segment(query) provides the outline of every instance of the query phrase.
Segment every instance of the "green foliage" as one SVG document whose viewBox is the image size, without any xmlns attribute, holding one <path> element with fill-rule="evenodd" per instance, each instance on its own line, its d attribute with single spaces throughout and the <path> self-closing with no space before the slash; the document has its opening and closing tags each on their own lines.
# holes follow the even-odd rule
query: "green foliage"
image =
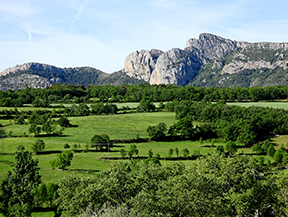
<svg viewBox="0 0 288 217">
<path fill-rule="evenodd" d="M 128 152 L 129 159 L 131 160 L 133 156 L 139 155 L 138 154 L 139 152 L 136 145 L 132 144 L 130 146 L 130 150 Z"/>
<path fill-rule="evenodd" d="M 166 134 L 167 128 L 165 123 L 159 123 L 158 125 L 154 126 L 148 126 L 147 131 L 147 132 L 149 136 L 150 140 L 160 140 L 165 138 Z"/>
<path fill-rule="evenodd" d="M 127 151 L 124 149 L 120 149 L 120 154 L 122 159 L 123 158 L 124 159 L 127 155 Z"/>
<path fill-rule="evenodd" d="M 224 153 L 224 147 L 222 145 L 218 145 L 216 148 L 216 152 L 220 154 Z"/>
<path fill-rule="evenodd" d="M 179 121 L 170 127 L 168 133 L 170 136 L 177 137 L 177 136 L 183 138 L 190 138 L 190 139 L 194 137 L 195 133 L 195 129 L 193 125 L 193 121 L 190 117 L 186 117 L 179 120 Z"/>
<path fill-rule="evenodd" d="M 92 108 L 91 113 L 97 115 L 108 114 L 106 115 L 111 114 L 117 114 L 118 110 L 117 106 L 114 104 L 108 103 L 104 104 L 103 102 L 99 102 L 97 103 L 92 105 Z"/>
<path fill-rule="evenodd" d="M 225 149 L 227 152 L 231 154 L 235 154 L 236 153 L 238 148 L 235 142 L 229 141 L 225 144 Z"/>
<path fill-rule="evenodd" d="M 57 121 L 57 123 L 62 127 L 66 127 L 70 126 L 70 122 L 68 118 L 64 116 L 60 117 Z"/>
<path fill-rule="evenodd" d="M 262 146 L 258 143 L 257 143 L 253 145 L 252 150 L 257 153 L 259 153 L 257 154 L 263 153 L 264 150 L 263 150 Z"/>
<path fill-rule="evenodd" d="M 129 209 L 141 216 L 239 216 L 254 215 L 258 212 L 265 216 L 283 216 L 286 208 L 287 190 L 287 176 L 286 174 L 278 178 L 274 173 L 265 173 L 266 169 L 263 164 L 255 158 L 246 156 L 223 157 L 217 154 L 198 159 L 187 169 L 181 164 L 172 164 L 165 166 L 161 166 L 147 160 L 147 162 L 127 162 L 113 165 L 113 168 L 87 179 L 83 179 L 72 177 L 68 177 L 60 181 L 59 186 L 59 209 L 63 209 L 69 216 L 79 216 L 79 214 L 89 211 L 91 213 L 105 207 L 104 204 L 109 204 L 109 207 L 120 207 L 129 204 Z"/>
<path fill-rule="evenodd" d="M 147 165 L 150 161 L 151 162 L 155 164 L 159 164 L 157 165 L 161 166 L 160 160 L 157 158 L 150 157 L 144 160 L 144 161 Z"/>
<path fill-rule="evenodd" d="M 33 152 L 37 153 L 40 152 L 44 151 L 45 145 L 44 141 L 40 139 L 35 140 L 37 141 L 32 145 L 32 148 Z"/>
<path fill-rule="evenodd" d="M 183 157 L 187 158 L 188 157 L 190 153 L 188 149 L 186 148 L 182 150 L 183 156 Z"/>
<path fill-rule="evenodd" d="M 138 108 L 137 106 L 137 111 L 141 111 L 146 112 L 154 111 L 156 108 L 152 101 L 148 99 L 143 98 L 140 102 Z"/>
<path fill-rule="evenodd" d="M 276 151 L 273 145 L 271 144 L 268 146 L 267 153 L 270 157 L 274 157 L 274 155 Z"/>
<path fill-rule="evenodd" d="M 78 116 L 86 116 L 90 114 L 90 111 L 88 107 L 85 103 L 81 103 L 77 108 L 75 112 L 75 115 Z"/>
<path fill-rule="evenodd" d="M 70 147 L 71 146 L 67 143 L 64 144 L 64 149 L 69 149 Z"/>
<path fill-rule="evenodd" d="M 177 146 L 175 149 L 174 148 L 177 158 L 179 157 L 179 150 Z"/>
<path fill-rule="evenodd" d="M 154 154 L 152 150 L 153 149 L 149 149 L 148 154 L 149 158 L 152 158 Z"/>
<path fill-rule="evenodd" d="M 106 134 L 98 134 L 94 135 L 91 139 L 91 145 L 96 147 L 96 149 L 99 148 L 101 149 L 103 146 L 108 146 L 108 144 L 110 141 L 110 139 L 108 135 Z"/>
<path fill-rule="evenodd" d="M 65 151 L 61 153 L 60 153 L 57 158 L 50 161 L 49 164 L 50 164 L 52 168 L 64 169 L 72 164 L 71 163 L 71 162 L 73 158 L 73 153 L 70 151 Z"/>
<path fill-rule="evenodd" d="M 171 158 L 173 154 L 173 149 L 171 147 L 168 152 L 168 157 Z"/>
<path fill-rule="evenodd" d="M 30 125 L 29 130 L 28 128 L 29 133 L 34 133 L 35 136 L 38 136 L 39 135 L 41 131 L 41 127 L 34 123 Z"/>
<path fill-rule="evenodd" d="M 1 186 L 2 193 L 1 198 L 2 209 L 3 213 L 7 216 L 31 216 L 33 207 L 33 199 L 36 192 L 35 191 L 41 182 L 41 177 L 39 174 L 38 160 L 33 160 L 31 153 L 25 150 L 23 146 L 19 146 L 17 151 L 15 155 L 15 160 L 16 162 L 12 172 L 9 171 Z"/>
<path fill-rule="evenodd" d="M 283 151 L 281 148 L 279 149 L 275 152 L 274 157 L 275 162 L 280 164 L 281 162 L 282 164 L 283 156 Z"/>
</svg>

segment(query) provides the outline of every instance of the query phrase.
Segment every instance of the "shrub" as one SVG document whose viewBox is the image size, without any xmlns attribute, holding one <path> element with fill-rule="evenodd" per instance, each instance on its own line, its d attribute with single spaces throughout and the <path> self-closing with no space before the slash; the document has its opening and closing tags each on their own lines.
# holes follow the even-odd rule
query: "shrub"
<svg viewBox="0 0 288 217">
<path fill-rule="evenodd" d="M 32 146 L 32 148 L 33 152 L 37 153 L 43 151 L 44 151 L 45 145 L 44 141 L 40 139 L 36 140 L 36 141 Z"/>
</svg>

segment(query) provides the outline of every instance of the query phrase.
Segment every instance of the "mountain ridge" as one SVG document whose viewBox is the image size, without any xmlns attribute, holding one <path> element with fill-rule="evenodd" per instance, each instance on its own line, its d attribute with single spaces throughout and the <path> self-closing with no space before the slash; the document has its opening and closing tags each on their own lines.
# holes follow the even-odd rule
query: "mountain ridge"
<svg viewBox="0 0 288 217">
<path fill-rule="evenodd" d="M 125 58 L 123 69 L 113 73 L 109 74 L 89 66 L 63 68 L 45 64 L 32 62 L 5 69 L 0 75 L 0 89 L 14 88 L 13 90 L 25 88 L 27 86 L 40 86 L 44 88 L 54 83 L 75 84 L 81 84 L 87 86 L 92 83 L 98 85 L 112 84 L 112 85 L 148 83 L 153 84 L 169 84 L 198 86 L 209 87 L 244 87 L 263 86 L 288 85 L 287 73 L 288 71 L 288 42 L 260 42 L 252 43 L 244 41 L 236 41 L 208 33 L 201 33 L 198 39 L 194 38 L 187 39 L 185 49 L 175 48 L 165 51 L 157 50 L 157 49 L 134 51 Z M 38 77 L 33 77 L 36 83 L 29 82 L 25 86 L 25 76 L 19 77 L 22 74 L 30 74 L 40 76 Z"/>
</svg>

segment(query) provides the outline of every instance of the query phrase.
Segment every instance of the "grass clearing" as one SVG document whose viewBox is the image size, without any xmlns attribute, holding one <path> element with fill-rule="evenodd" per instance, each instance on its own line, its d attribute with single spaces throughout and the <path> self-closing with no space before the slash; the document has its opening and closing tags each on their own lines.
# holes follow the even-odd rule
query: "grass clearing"
<svg viewBox="0 0 288 217">
<path fill-rule="evenodd" d="M 227 105 L 233 105 L 245 107 L 257 106 L 264 107 L 269 107 L 283 109 L 288 110 L 288 102 L 234 102 L 236 103 L 232 102 L 234 103 L 227 103 Z"/>
</svg>

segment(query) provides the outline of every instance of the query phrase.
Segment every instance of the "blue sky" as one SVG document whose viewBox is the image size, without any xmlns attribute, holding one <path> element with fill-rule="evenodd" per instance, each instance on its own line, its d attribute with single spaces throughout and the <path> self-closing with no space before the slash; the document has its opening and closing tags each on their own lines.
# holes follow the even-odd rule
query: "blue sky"
<svg viewBox="0 0 288 217">
<path fill-rule="evenodd" d="M 0 0 L 0 72 L 9 67 L 28 62 L 40 62 L 55 65 L 60 67 L 91 66 L 109 73 L 123 69 L 125 57 L 136 50 L 157 48 L 166 51 L 175 47 L 184 48 L 187 40 L 191 38 L 198 38 L 199 34 L 205 32 L 211 33 L 235 40 L 255 42 L 261 41 L 288 42 L 288 1 L 278 0 L 271 1 L 267 0 L 222 0 L 218 1 L 212 0 L 128 0 L 124 1 L 114 0 Z"/>
</svg>

